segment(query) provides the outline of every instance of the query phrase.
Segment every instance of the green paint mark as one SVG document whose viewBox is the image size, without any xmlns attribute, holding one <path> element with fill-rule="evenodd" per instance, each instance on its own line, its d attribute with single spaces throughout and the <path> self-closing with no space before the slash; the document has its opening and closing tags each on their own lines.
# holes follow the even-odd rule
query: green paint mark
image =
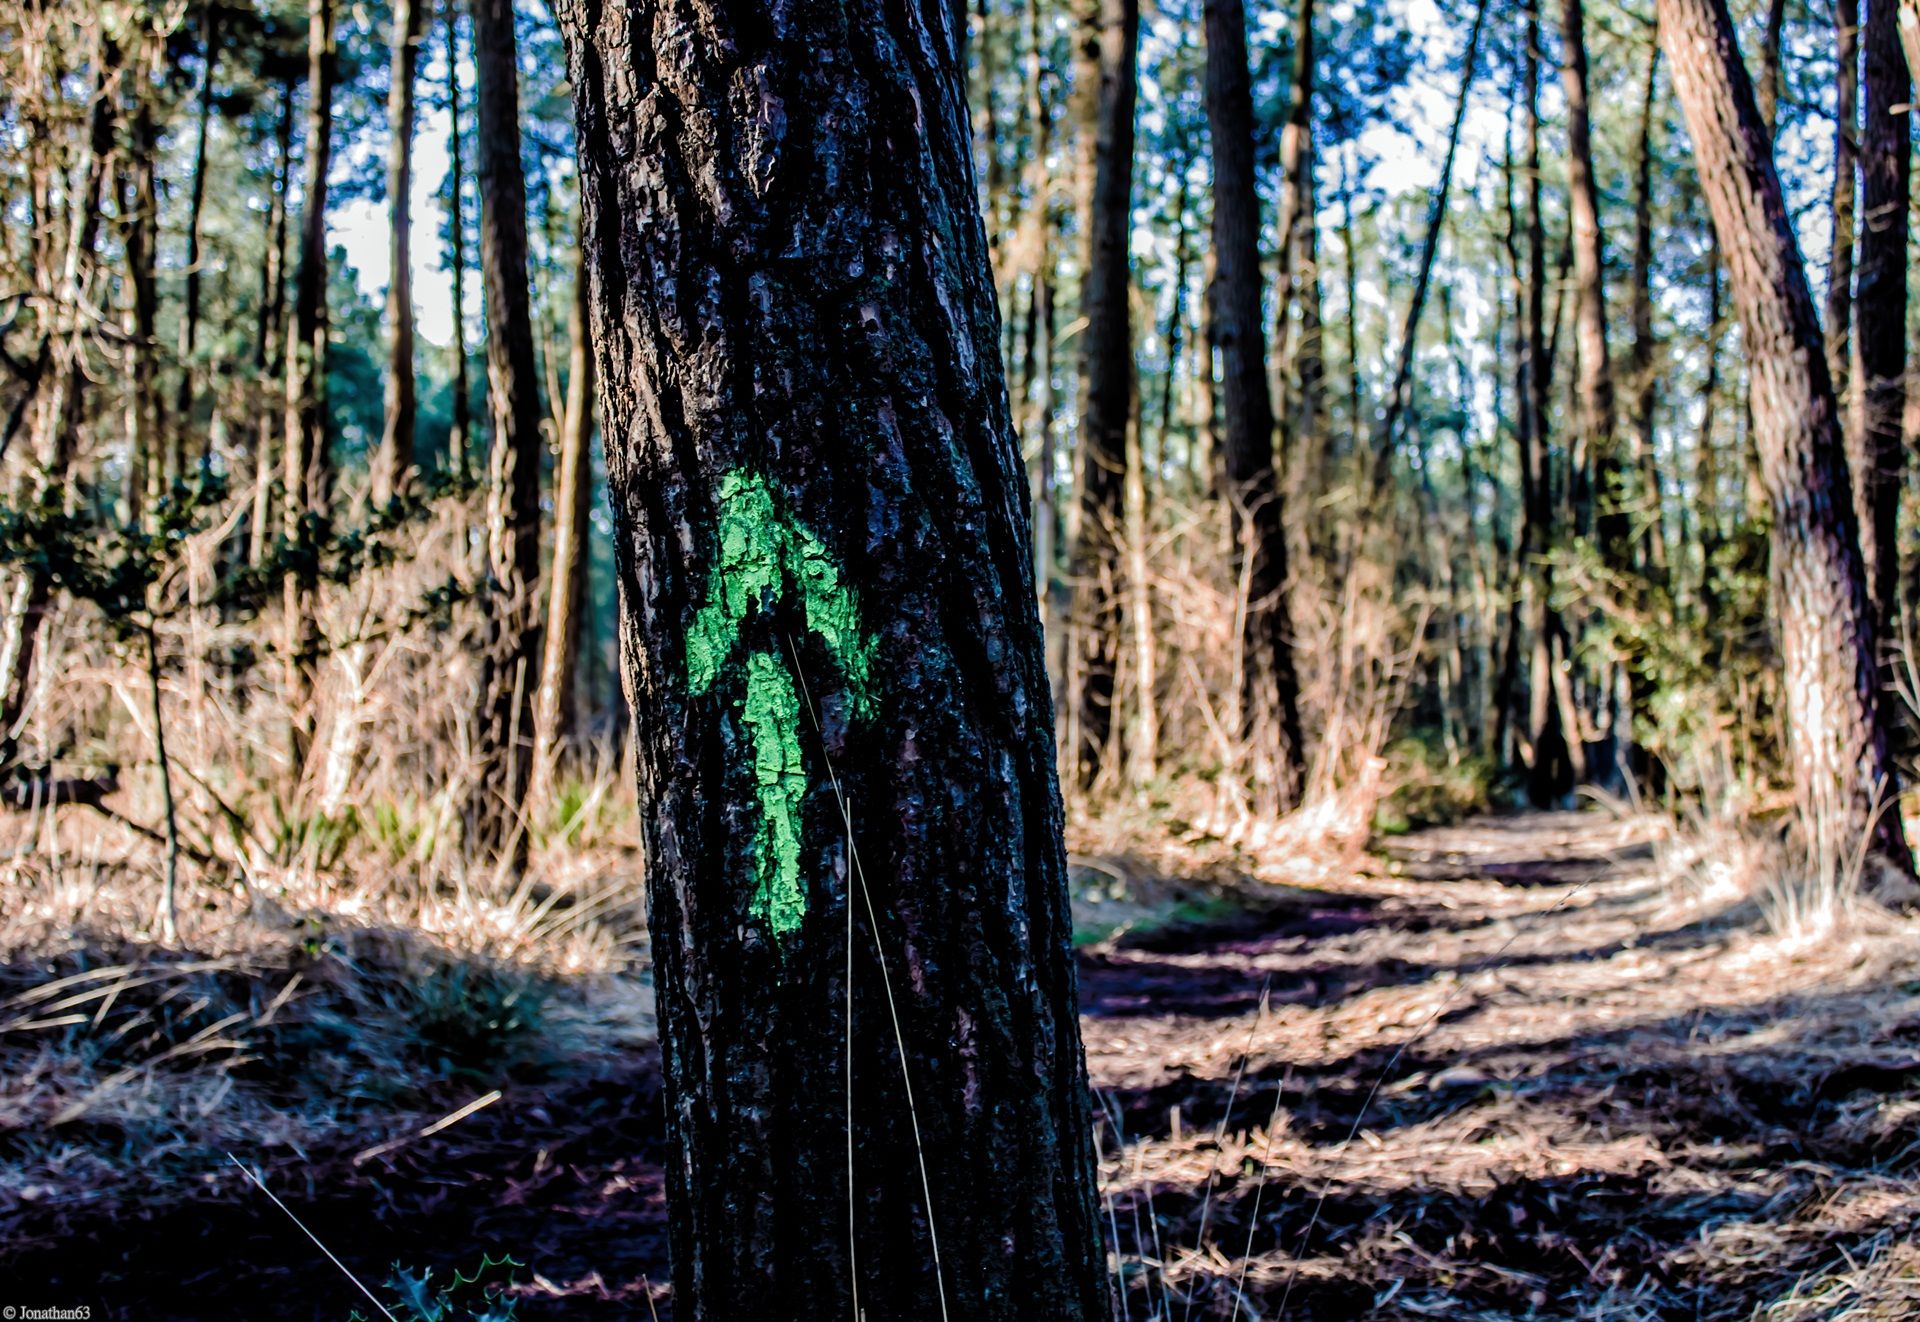
<svg viewBox="0 0 1920 1322">
<path fill-rule="evenodd" d="M 718 554 L 687 641 L 688 684 L 696 697 L 711 689 L 727 669 L 745 621 L 757 610 L 775 608 L 790 589 L 799 592 L 808 629 L 821 638 L 840 670 L 851 716 L 862 719 L 872 714 L 871 674 L 875 645 L 860 632 L 857 603 L 824 545 L 806 529 L 784 519 L 764 478 L 736 469 L 721 481 Z M 746 658 L 742 716 L 750 734 L 761 820 L 755 836 L 756 886 L 750 909 L 780 938 L 798 929 L 806 911 L 806 892 L 800 876 L 802 809 L 808 785 L 799 743 L 801 702 L 783 655 L 773 651 L 756 651 Z"/>
<path fill-rule="evenodd" d="M 762 817 L 755 839 L 756 885 L 751 911 L 781 937 L 797 929 L 805 913 L 806 895 L 800 878 L 801 808 L 808 785 L 799 743 L 800 703 L 787 668 L 778 656 L 758 651 L 748 658 L 744 719 L 752 735 L 757 793 Z"/>
</svg>

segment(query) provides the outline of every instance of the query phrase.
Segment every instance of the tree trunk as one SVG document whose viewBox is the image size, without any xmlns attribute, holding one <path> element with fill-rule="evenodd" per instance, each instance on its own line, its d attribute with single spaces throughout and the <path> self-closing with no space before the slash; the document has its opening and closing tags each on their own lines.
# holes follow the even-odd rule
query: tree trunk
<svg viewBox="0 0 1920 1322">
<path fill-rule="evenodd" d="M 1090 786 L 1107 760 L 1114 731 L 1115 670 L 1120 648 L 1123 570 L 1121 552 L 1128 430 L 1133 398 L 1133 352 L 1130 316 L 1130 237 L 1139 18 L 1138 0 L 1095 0 L 1083 20 L 1082 47 L 1095 57 L 1079 63 L 1076 76 L 1098 76 L 1097 95 L 1080 101 L 1093 117 L 1081 123 L 1082 172 L 1092 179 L 1082 215 L 1087 243 L 1082 288 L 1083 331 L 1079 381 L 1078 492 L 1080 511 L 1072 561 L 1073 596 L 1068 700 L 1073 706 L 1075 780 L 1082 789 Z"/>
<path fill-rule="evenodd" d="M 120 167 L 120 218 L 123 223 L 127 297 L 126 326 L 129 339 L 129 370 L 126 391 L 128 466 L 122 513 L 129 526 L 142 526 L 151 481 L 157 482 L 161 465 L 157 449 L 158 402 L 155 395 L 158 306 L 156 268 L 158 213 L 155 174 L 157 135 L 147 90 L 154 65 L 158 64 L 161 42 L 149 40 L 132 119 L 129 149 Z"/>
<path fill-rule="evenodd" d="M 1576 394 L 1580 439 L 1598 478 L 1596 528 L 1603 557 L 1609 569 L 1620 575 L 1631 575 L 1631 533 L 1621 463 L 1616 448 L 1616 403 L 1607 326 L 1604 241 L 1592 158 L 1583 0 L 1562 0 L 1562 85 L 1567 108 L 1569 205 L 1576 292 L 1575 320 L 1578 351 Z"/>
<path fill-rule="evenodd" d="M 168 478 L 183 476 L 188 453 L 187 438 L 192 429 L 195 400 L 194 377 L 202 299 L 202 224 L 208 151 L 218 53 L 218 10 L 210 0 L 205 0 L 200 11 L 203 65 L 197 105 L 195 146 L 189 186 L 185 286 L 179 345 L 180 371 L 174 409 L 174 440 L 165 466 Z"/>
<path fill-rule="evenodd" d="M 1825 309 L 1825 345 L 1829 372 L 1842 419 L 1847 418 L 1851 356 L 1852 291 L 1856 237 L 1855 197 L 1856 193 L 1857 157 L 1859 0 L 1835 0 L 1836 94 L 1835 170 L 1831 207 L 1831 251 Z"/>
<path fill-rule="evenodd" d="M 1706 260 L 1709 288 L 1706 366 L 1701 392 L 1701 410 L 1695 484 L 1699 509 L 1701 573 L 1700 602 L 1702 620 L 1713 621 L 1718 613 L 1718 561 L 1725 536 L 1721 510 L 1720 471 L 1716 426 L 1720 389 L 1721 344 L 1724 337 L 1722 267 L 1716 241 L 1709 235 L 1710 245 Z"/>
<path fill-rule="evenodd" d="M 333 71 L 333 0 L 309 0 L 308 83 L 303 213 L 292 318 L 287 347 L 287 386 L 284 437 L 285 532 L 294 560 L 284 579 L 286 694 L 294 775 L 302 773 L 313 735 L 312 682 L 319 641 L 314 613 L 318 544 L 323 536 L 331 499 L 331 463 L 326 426 L 326 385 L 328 253 L 326 243 L 326 201 L 331 152 Z"/>
<path fill-rule="evenodd" d="M 518 93 L 517 52 L 512 0 L 474 0 L 471 9 L 476 70 L 476 116 L 480 221 L 479 244 L 488 332 L 486 352 L 492 420 L 487 517 L 488 588 L 475 774 L 468 821 L 472 840 L 482 851 L 505 851 L 515 865 L 524 857 L 527 836 L 520 821 L 532 770 L 533 704 L 540 655 L 538 598 L 540 537 L 541 408 L 533 345 Z"/>
<path fill-rule="evenodd" d="M 1650 49 L 1645 93 L 1641 113 L 1635 182 L 1635 238 L 1632 265 L 1632 384 L 1634 392 L 1635 456 L 1640 488 L 1636 505 L 1644 529 L 1639 539 L 1641 576 L 1652 582 L 1666 579 L 1669 562 L 1664 515 L 1664 504 L 1656 444 L 1656 413 L 1659 395 L 1652 293 L 1654 124 L 1658 106 L 1658 42 Z"/>
<path fill-rule="evenodd" d="M 415 84 L 425 17 L 425 0 L 394 0 L 388 109 L 389 147 L 387 182 L 390 217 L 390 272 L 387 295 L 388 364 L 382 437 L 372 463 L 371 496 L 375 505 L 384 505 L 404 492 L 413 466 L 416 396 L 414 357 L 414 312 L 411 288 L 411 225 L 412 145 L 415 123 Z"/>
<path fill-rule="evenodd" d="M 1226 489 L 1233 513 L 1236 578 L 1247 587 L 1241 646 L 1240 733 L 1248 748 L 1257 811 L 1288 811 L 1299 803 L 1306 766 L 1291 634 L 1288 550 L 1273 456 L 1274 422 L 1266 368 L 1258 245 L 1259 207 L 1253 156 L 1253 119 L 1244 10 L 1241 0 L 1207 0 L 1204 11 L 1207 55 L 1206 101 L 1214 158 L 1213 245 L 1216 265 L 1210 291 L 1214 331 L 1222 362 L 1221 396 Z"/>
<path fill-rule="evenodd" d="M 1860 549 L 1845 454 L 1816 313 L 1763 124 L 1740 55 L 1725 0 L 1659 0 L 1659 24 L 1745 337 L 1757 451 L 1773 521 L 1771 569 L 1783 650 L 1784 680 L 1795 778 L 1804 802 L 1838 849 L 1849 849 L 1848 836 L 1871 832 L 1876 849 L 1890 864 L 1910 874 L 1912 865 L 1898 811 L 1885 811 L 1897 793 L 1876 673 L 1876 623 Z"/>
<path fill-rule="evenodd" d="M 553 495 L 555 526 L 543 657 L 535 713 L 534 775 L 543 788 L 549 787 L 559 752 L 574 734 L 574 682 L 578 664 L 582 617 L 586 596 L 592 486 L 591 442 L 593 431 L 593 360 L 587 332 L 589 299 L 587 272 L 583 265 L 576 267 L 574 296 L 569 311 L 569 354 L 565 409 Z"/>
<path fill-rule="evenodd" d="M 624 670 L 635 733 L 670 1123 L 679 1152 L 667 1175 L 677 1318 L 822 1319 L 1104 1320 L 1110 1307 L 1075 998 L 1061 811 L 1019 449 L 1012 430 L 961 82 L 941 5 L 745 12 L 710 0 L 642 0 L 637 9 L 562 0 L 576 102 L 601 406 L 623 593 Z"/>
<path fill-rule="evenodd" d="M 1768 0 L 1760 55 L 1761 65 L 1755 88 L 1758 111 L 1770 141 L 1777 133 L 1779 104 L 1783 80 L 1783 42 L 1787 0 Z"/>
<path fill-rule="evenodd" d="M 254 352 L 255 377 L 264 386 L 282 378 L 286 327 L 285 264 L 289 189 L 291 185 L 290 161 L 296 85 L 291 76 L 283 83 L 276 134 L 276 174 L 267 220 L 267 234 L 262 253 Z M 248 565 L 257 568 L 263 563 L 270 538 L 273 461 L 272 426 L 263 415 L 251 426 L 255 468 L 248 546 Z"/>
<path fill-rule="evenodd" d="M 1291 331 L 1302 230 L 1311 230 L 1315 219 L 1310 210 L 1311 138 L 1315 77 L 1314 0 L 1297 0 L 1293 21 L 1293 46 L 1287 119 L 1280 138 L 1280 194 L 1276 232 L 1275 312 L 1272 341 L 1273 389 L 1279 433 L 1278 451 L 1283 465 L 1294 465 L 1298 458 L 1298 438 L 1294 437 L 1291 397 L 1295 363 Z"/>
<path fill-rule="evenodd" d="M 1542 204 L 1541 129 L 1538 110 L 1540 38 L 1538 0 L 1524 0 L 1522 92 L 1527 119 L 1526 151 L 1527 277 L 1523 333 L 1524 425 L 1519 431 L 1524 498 L 1520 558 L 1531 576 L 1533 648 L 1530 681 L 1528 793 L 1536 808 L 1561 803 L 1576 783 L 1572 752 L 1553 692 L 1553 641 L 1565 633 L 1554 599 L 1554 575 L 1550 554 L 1554 540 L 1554 505 L 1547 432 L 1551 361 L 1546 341 L 1545 310 L 1546 268 Z"/>
<path fill-rule="evenodd" d="M 449 122 L 449 234 L 453 345 L 452 419 L 449 442 L 451 470 L 456 481 L 465 484 L 470 476 L 471 434 L 471 408 L 465 318 L 465 279 L 467 268 L 465 236 L 463 137 L 459 71 L 456 0 L 445 0 L 445 54 L 448 67 Z"/>
<path fill-rule="evenodd" d="M 1911 149 L 1908 103 L 1911 86 L 1900 45 L 1899 27 L 1893 0 L 1869 0 L 1864 30 L 1864 127 L 1861 145 L 1862 213 L 1856 305 L 1863 410 L 1858 433 L 1849 437 L 1853 498 L 1870 595 L 1878 614 L 1880 640 L 1890 642 L 1896 635 L 1899 605 L 1898 513 L 1902 483 L 1905 399 L 1909 182 Z M 1890 666 L 1883 666 L 1883 682 L 1891 681 Z"/>
</svg>

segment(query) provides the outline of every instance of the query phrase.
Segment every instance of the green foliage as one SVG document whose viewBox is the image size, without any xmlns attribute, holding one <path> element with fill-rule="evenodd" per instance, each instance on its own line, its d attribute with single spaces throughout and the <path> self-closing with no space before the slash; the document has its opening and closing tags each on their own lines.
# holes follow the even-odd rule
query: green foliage
<svg viewBox="0 0 1920 1322">
<path fill-rule="evenodd" d="M 396 1263 L 385 1285 L 393 1297 L 386 1307 L 402 1322 L 511 1322 L 516 1317 L 517 1302 L 505 1294 L 514 1281 L 510 1270 L 525 1265 L 508 1256 L 496 1259 L 486 1254 L 470 1277 L 456 1269 L 450 1281 L 436 1285 L 430 1267 L 416 1273 Z M 369 1322 L 365 1315 L 356 1309 L 350 1316 L 357 1322 Z"/>
</svg>

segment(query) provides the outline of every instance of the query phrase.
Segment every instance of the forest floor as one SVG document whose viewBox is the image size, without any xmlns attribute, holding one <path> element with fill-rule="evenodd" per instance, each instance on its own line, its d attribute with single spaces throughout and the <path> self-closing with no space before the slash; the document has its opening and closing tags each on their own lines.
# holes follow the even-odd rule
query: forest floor
<svg viewBox="0 0 1920 1322">
<path fill-rule="evenodd" d="M 1129 1320 L 1158 1318 L 1902 1318 L 1920 1316 L 1920 945 L 1907 923 L 1861 919 L 1818 937 L 1772 935 L 1763 905 L 1731 878 L 1739 859 L 1673 844 L 1657 822 L 1587 813 L 1494 818 L 1406 836 L 1307 887 L 1261 883 L 1285 861 L 1255 859 L 1226 902 L 1125 910 L 1081 951 L 1083 1021 L 1097 1099 L 1106 1204 Z M 257 1135 L 245 1156 L 334 1256 L 371 1284 L 391 1279 L 395 1263 L 443 1282 L 489 1253 L 516 1258 L 520 1318 L 669 1317 L 661 1167 L 665 1149 L 657 1068 L 648 1050 L 606 1051 L 604 1036 L 577 1035 L 581 1048 L 508 1073 L 490 1102 L 488 1080 L 455 1072 L 402 1119 L 370 1108 L 361 1126 Z M 179 1150 L 118 1167 L 112 1196 L 74 1197 L 70 1186 L 115 1133 L 69 1135 L 57 1154 L 17 1124 L 0 1129 L 0 1303 L 91 1307 L 94 1319 L 344 1318 L 371 1311 L 340 1271 L 216 1151 Z M 1089 859 L 1088 875 L 1126 879 L 1139 863 L 1120 855 Z M 9 1027 L 5 993 L 43 965 L 0 968 L 0 1033 Z M 279 1052 L 327 1050 L 312 1032 Z M 244 1058 L 225 1086 L 249 1087 Z"/>
</svg>

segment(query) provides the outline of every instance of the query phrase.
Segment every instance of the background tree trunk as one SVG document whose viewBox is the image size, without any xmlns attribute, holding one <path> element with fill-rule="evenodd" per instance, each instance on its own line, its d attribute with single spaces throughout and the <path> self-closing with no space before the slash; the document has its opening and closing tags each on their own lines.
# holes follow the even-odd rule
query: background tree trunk
<svg viewBox="0 0 1920 1322">
<path fill-rule="evenodd" d="M 1225 471 L 1233 513 L 1235 561 L 1248 592 L 1242 638 L 1241 733 L 1247 743 L 1257 810 L 1285 812 L 1298 804 L 1305 776 L 1305 746 L 1298 705 L 1298 682 L 1292 649 L 1286 533 L 1274 467 L 1274 428 L 1261 309 L 1261 268 L 1258 249 L 1259 200 L 1255 185 L 1252 132 L 1253 122 L 1244 8 L 1240 0 L 1206 0 L 1207 108 L 1214 158 L 1213 236 L 1215 268 L 1210 290 L 1215 341 L 1221 354 L 1221 396 Z"/>
<path fill-rule="evenodd" d="M 1878 614 L 1881 640 L 1890 642 L 1897 634 L 1899 603 L 1898 516 L 1904 458 L 1909 179 L 1912 147 L 1908 103 L 1911 86 L 1901 48 L 1894 0 L 1868 0 L 1864 32 L 1864 126 L 1861 145 L 1862 209 L 1856 301 L 1862 404 L 1860 429 L 1848 438 L 1854 505 L 1870 593 Z M 1892 677 L 1883 666 L 1883 681 Z"/>
<path fill-rule="evenodd" d="M 1842 419 L 1846 419 L 1851 359 L 1851 331 L 1856 221 L 1855 212 L 1857 158 L 1859 0 L 1835 0 L 1836 97 L 1835 170 L 1831 206 L 1831 251 L 1825 309 L 1825 341 L 1829 372 Z"/>
<path fill-rule="evenodd" d="M 1816 819 L 1839 834 L 1830 844 L 1844 850 L 1849 836 L 1871 831 L 1878 853 L 1907 874 L 1912 865 L 1898 811 L 1879 812 L 1896 792 L 1876 674 L 1876 625 L 1861 555 L 1848 470 L 1817 317 L 1770 150 L 1724 0 L 1659 0 L 1659 23 L 1744 335 L 1760 471 L 1772 514 L 1772 577 L 1782 643 L 1792 759 L 1799 790 Z"/>
<path fill-rule="evenodd" d="M 190 176 L 186 238 L 186 265 L 184 299 L 179 342 L 180 371 L 174 409 L 175 429 L 164 468 L 167 480 L 184 475 L 187 458 L 186 440 L 192 426 L 195 403 L 195 371 L 202 303 L 202 227 L 210 130 L 218 56 L 218 9 L 208 0 L 199 8 L 203 66 L 198 96 L 194 153 Z"/>
<path fill-rule="evenodd" d="M 1555 507 L 1547 429 L 1551 363 L 1545 319 L 1546 262 L 1542 199 L 1541 129 L 1538 110 L 1540 37 L 1538 0 L 1523 0 L 1522 96 L 1527 119 L 1526 150 L 1527 273 L 1523 325 L 1524 426 L 1519 433 L 1523 489 L 1523 511 L 1519 558 L 1530 579 L 1532 640 L 1530 680 L 1528 796 L 1536 808 L 1560 804 L 1572 791 L 1577 781 L 1568 737 L 1553 690 L 1556 641 L 1566 635 L 1554 598 L 1554 576 L 1550 554 L 1554 541 Z"/>
<path fill-rule="evenodd" d="M 390 273 L 387 294 L 388 355 L 383 433 L 371 466 L 371 498 L 376 505 L 386 504 L 404 491 L 413 465 L 416 400 L 414 353 L 414 312 L 411 288 L 411 227 L 412 152 L 418 58 L 425 16 L 424 0 L 394 0 L 388 109 L 389 147 L 387 182 L 390 213 Z"/>
<path fill-rule="evenodd" d="M 291 149 L 297 84 L 291 76 L 282 84 L 275 143 L 275 172 L 261 262 L 254 351 L 255 377 L 263 384 L 283 379 L 286 330 L 285 265 L 289 191 L 291 187 Z M 270 543 L 271 504 L 273 487 L 274 429 L 266 416 L 260 416 L 251 428 L 255 472 L 249 530 L 247 561 L 250 567 L 260 567 Z"/>
<path fill-rule="evenodd" d="M 455 0 L 447 0 L 445 14 L 445 56 L 448 67 L 449 125 L 449 264 L 451 276 L 453 384 L 449 446 L 451 471 L 458 482 L 465 483 L 470 476 L 471 434 L 471 410 L 465 318 L 465 279 L 467 268 L 465 237 L 463 139 L 458 52 L 458 12 Z"/>
<path fill-rule="evenodd" d="M 594 428 L 592 354 L 588 338 L 588 279 L 583 257 L 576 269 L 574 294 L 569 311 L 569 357 L 565 407 L 553 493 L 555 526 L 541 676 L 536 699 L 534 769 L 538 790 L 549 787 L 559 752 L 574 733 L 574 681 L 578 665 L 582 615 L 586 599 L 589 536 L 593 489 L 591 443 Z"/>
<path fill-rule="evenodd" d="M 1120 550 L 1134 371 L 1130 312 L 1131 276 L 1129 256 L 1139 24 L 1138 0 L 1093 0 L 1081 41 L 1097 54 L 1077 66 L 1079 74 L 1097 77 L 1091 119 L 1082 123 L 1081 152 L 1091 157 L 1090 186 L 1082 218 L 1087 253 L 1082 283 L 1083 330 L 1079 372 L 1078 491 L 1080 510 L 1072 563 L 1073 597 L 1068 694 L 1075 711 L 1074 769 L 1079 785 L 1090 786 L 1108 756 L 1114 732 L 1115 671 L 1120 648 L 1123 570 Z"/>
<path fill-rule="evenodd" d="M 677 1318 L 718 1319 L 1107 1319 L 1110 1308 L 1075 1000 L 1060 799 L 1027 523 L 1027 485 L 1011 424 L 961 82 L 941 5 L 747 12 L 709 0 L 644 0 L 638 9 L 562 2 L 579 127 L 600 400 L 623 595 L 623 669 L 632 708 L 674 1160 L 667 1164 Z"/>
<path fill-rule="evenodd" d="M 331 497 L 331 461 L 326 425 L 326 380 L 328 253 L 326 243 L 327 190 L 331 156 L 333 71 L 332 0 L 309 0 L 308 75 L 303 214 L 287 353 L 287 390 L 283 449 L 286 539 L 294 559 L 284 579 L 286 704 L 289 713 L 292 762 L 295 777 L 301 775 L 311 744 L 315 715 L 312 709 L 313 673 L 319 641 L 313 610 L 317 575 L 317 541 L 323 533 Z"/>
<path fill-rule="evenodd" d="M 517 818 L 525 803 L 532 768 L 533 704 L 540 655 L 538 598 L 540 537 L 541 403 L 534 355 L 527 260 L 526 189 L 521 155 L 517 59 L 512 0 L 473 0 L 481 264 L 488 330 L 486 353 L 492 420 L 486 533 L 488 583 L 475 775 L 468 825 L 483 850 L 505 849 L 516 865 L 524 856 L 527 832 Z"/>
</svg>

